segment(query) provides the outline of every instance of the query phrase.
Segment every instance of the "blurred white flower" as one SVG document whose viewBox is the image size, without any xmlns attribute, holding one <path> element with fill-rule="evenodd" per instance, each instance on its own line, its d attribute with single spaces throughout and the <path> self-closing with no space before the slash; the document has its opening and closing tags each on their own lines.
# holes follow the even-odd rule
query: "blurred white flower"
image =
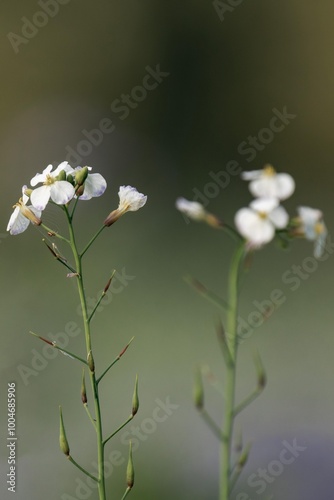
<svg viewBox="0 0 334 500">
<path fill-rule="evenodd" d="M 297 211 L 299 216 L 298 221 L 299 225 L 297 231 L 302 233 L 305 238 L 311 241 L 315 241 L 314 252 L 314 256 L 317 258 L 321 257 L 324 251 L 327 234 L 327 229 L 324 223 L 323 218 L 323 213 L 319 210 L 308 207 L 302 206 L 297 208 Z"/>
<path fill-rule="evenodd" d="M 266 243 L 270 242 L 274 237 L 276 229 L 282 229 L 286 227 L 289 221 L 289 217 L 285 209 L 281 206 L 279 206 L 279 200 L 272 198 L 259 198 L 251 202 L 249 208 L 243 208 L 238 211 L 235 216 L 235 225 L 240 233 L 248 242 L 250 247 L 254 248 L 259 247 Z"/>
<path fill-rule="evenodd" d="M 276 198 L 280 200 L 286 199 L 292 195 L 295 189 L 295 183 L 293 178 L 289 174 L 283 173 L 276 173 L 275 169 L 270 165 L 266 165 L 262 170 L 258 170 L 241 173 L 242 179 L 251 181 L 249 187 L 250 191 L 254 197 L 265 198 Z"/>
<path fill-rule="evenodd" d="M 148 197 L 138 192 L 137 189 L 131 186 L 120 186 L 118 194 L 119 196 L 119 204 L 118 208 L 110 213 L 104 222 L 104 226 L 109 226 L 118 220 L 122 215 L 128 211 L 137 211 L 145 205 Z"/>
<path fill-rule="evenodd" d="M 198 202 L 194 201 L 189 201 L 183 197 L 179 197 L 176 201 L 176 207 L 180 212 L 184 214 L 191 219 L 198 221 L 202 221 L 206 219 L 207 213 L 203 205 Z"/>
<path fill-rule="evenodd" d="M 74 188 L 70 183 L 65 180 L 60 180 L 57 178 L 60 173 L 65 170 L 69 163 L 65 161 L 58 165 L 54 172 L 51 173 L 53 167 L 51 164 L 44 169 L 42 174 L 37 174 L 32 178 L 30 182 L 32 186 L 36 186 L 39 183 L 43 183 L 43 186 L 34 189 L 30 197 L 33 206 L 39 210 L 44 210 L 50 198 L 57 204 L 63 205 L 69 202 L 73 197 L 75 193 Z M 63 173 L 66 179 L 66 172 Z"/>
<path fill-rule="evenodd" d="M 93 197 L 99 197 L 105 192 L 107 185 L 106 181 L 102 175 L 98 173 L 90 173 L 92 167 L 87 166 L 88 172 L 89 170 L 87 177 L 84 182 L 83 187 L 83 191 L 81 195 L 80 193 L 79 200 L 89 200 Z M 85 167 L 81 167 L 79 166 L 74 169 L 68 164 L 65 169 L 66 173 L 72 175 L 74 178 L 76 174 L 81 172 Z"/>
<path fill-rule="evenodd" d="M 30 221 L 36 225 L 41 225 L 41 211 L 37 209 L 30 205 L 28 206 L 26 205 L 29 199 L 29 198 L 25 193 L 27 186 L 22 186 L 22 196 L 18 202 L 13 206 L 14 210 L 10 218 L 7 228 L 11 235 L 16 235 L 21 233 L 25 231 L 29 225 Z"/>
</svg>

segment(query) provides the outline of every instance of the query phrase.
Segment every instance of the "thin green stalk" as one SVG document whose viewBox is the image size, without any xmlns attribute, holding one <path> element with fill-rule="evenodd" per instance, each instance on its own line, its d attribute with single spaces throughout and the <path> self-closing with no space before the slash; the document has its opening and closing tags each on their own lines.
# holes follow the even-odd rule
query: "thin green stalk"
<svg viewBox="0 0 334 500">
<path fill-rule="evenodd" d="M 135 337 L 133 336 L 128 343 L 122 350 L 120 353 L 114 360 L 104 371 L 101 376 L 97 378 L 97 384 L 101 383 L 100 382 L 106 374 L 121 358 L 127 350 L 130 345 L 134 339 Z"/>
<path fill-rule="evenodd" d="M 84 406 L 89 419 L 90 419 L 91 422 L 95 430 L 96 430 L 96 423 L 91 414 L 87 404 L 84 405 Z"/>
<path fill-rule="evenodd" d="M 67 243 L 70 244 L 70 241 L 66 238 L 62 236 L 58 233 L 49 228 L 43 223 L 42 222 L 41 227 L 42 227 L 49 233 Z"/>
<path fill-rule="evenodd" d="M 131 489 L 132 488 L 128 487 L 127 488 L 121 500 L 125 500 L 125 499 L 128 495 L 130 493 Z"/>
<path fill-rule="evenodd" d="M 75 461 L 71 455 L 69 455 L 68 458 L 69 461 L 74 465 L 81 471 L 86 475 L 91 478 L 95 481 L 98 482 L 98 479 L 87 471 L 87 470 L 82 467 Z"/>
<path fill-rule="evenodd" d="M 101 411 L 100 407 L 98 387 L 95 375 L 95 371 L 89 370 L 89 373 L 94 401 L 97 441 L 98 467 L 98 484 L 99 500 L 106 500 L 104 469 L 104 452 Z M 67 217 L 70 237 L 70 243 L 76 266 L 78 290 L 79 294 L 83 318 L 87 355 L 92 352 L 90 327 L 82 273 L 82 264 L 81 260 L 83 254 L 79 255 L 77 247 L 73 228 L 70 215 L 66 206 L 65 211 Z"/>
<path fill-rule="evenodd" d="M 225 389 L 225 403 L 224 412 L 223 433 L 224 439 L 221 443 L 221 461 L 220 484 L 220 500 L 229 500 L 230 490 L 231 460 L 232 443 L 234 420 L 234 410 L 235 396 L 237 356 L 237 322 L 238 300 L 238 286 L 240 266 L 243 260 L 245 249 L 244 241 L 237 249 L 233 257 L 230 272 L 228 285 L 229 297 L 229 309 L 227 313 L 227 329 L 226 338 L 231 358 L 231 363 L 227 364 L 226 368 Z"/>
<path fill-rule="evenodd" d="M 261 387 L 257 387 L 251 394 L 234 409 L 234 417 L 236 416 L 248 406 L 256 399 L 258 398 L 263 391 L 263 388 Z"/>
<path fill-rule="evenodd" d="M 109 440 L 113 437 L 122 429 L 133 419 L 133 415 L 130 415 L 127 420 L 112 433 L 108 438 L 104 440 L 103 445 L 104 446 L 106 445 Z"/>
<path fill-rule="evenodd" d="M 204 408 L 200 409 L 200 413 L 203 419 L 211 430 L 216 436 L 220 441 L 226 440 L 221 430 L 217 424 L 216 424 L 212 418 Z"/>
<path fill-rule="evenodd" d="M 106 226 L 104 225 L 103 225 L 92 238 L 88 243 L 81 253 L 80 256 L 81 259 L 87 251 L 97 238 Z"/>
</svg>

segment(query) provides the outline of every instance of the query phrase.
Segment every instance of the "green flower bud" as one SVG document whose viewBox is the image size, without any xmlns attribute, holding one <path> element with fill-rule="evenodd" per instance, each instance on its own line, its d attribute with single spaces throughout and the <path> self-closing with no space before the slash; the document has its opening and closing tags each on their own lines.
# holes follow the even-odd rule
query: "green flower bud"
<svg viewBox="0 0 334 500">
<path fill-rule="evenodd" d="M 78 169 L 75 173 L 75 181 L 78 186 L 82 186 L 84 183 L 88 175 L 89 171 L 87 165 L 79 170 Z"/>
<path fill-rule="evenodd" d="M 61 451 L 68 457 L 69 457 L 70 453 L 70 451 L 68 443 L 66 436 L 63 419 L 62 413 L 62 409 L 63 408 L 59 407 L 60 411 L 60 429 L 59 442 Z"/>
<path fill-rule="evenodd" d="M 61 170 L 58 175 L 57 178 L 58 181 L 62 181 L 66 180 L 66 174 L 65 170 Z"/>
<path fill-rule="evenodd" d="M 138 387 L 138 375 L 136 375 L 135 385 L 132 402 L 132 417 L 134 417 L 138 411 L 139 407 Z"/>
<path fill-rule="evenodd" d="M 90 370 L 93 374 L 95 371 L 95 365 L 92 353 L 92 351 L 89 351 L 87 358 L 87 362 Z"/>
<path fill-rule="evenodd" d="M 75 185 L 75 181 L 73 176 L 72 174 L 68 174 L 66 180 L 74 186 Z"/>
<path fill-rule="evenodd" d="M 24 194 L 26 194 L 29 198 L 30 196 L 33 191 L 32 189 L 28 188 L 26 188 L 24 192 Z"/>
<path fill-rule="evenodd" d="M 238 466 L 239 470 L 243 468 L 245 465 L 248 459 L 251 446 L 251 444 L 248 444 L 243 451 L 240 456 L 237 463 L 237 468 Z"/>
<path fill-rule="evenodd" d="M 195 375 L 195 377 L 193 389 L 193 398 L 195 406 L 198 410 L 202 410 L 204 407 L 204 389 L 203 385 L 201 372 L 200 368 L 197 368 Z"/>
<path fill-rule="evenodd" d="M 129 489 L 133 489 L 132 488 L 134 484 L 134 478 L 135 474 L 134 473 L 134 469 L 132 455 L 132 443 L 130 440 L 129 445 L 129 456 L 126 474 L 127 485 Z"/>
</svg>

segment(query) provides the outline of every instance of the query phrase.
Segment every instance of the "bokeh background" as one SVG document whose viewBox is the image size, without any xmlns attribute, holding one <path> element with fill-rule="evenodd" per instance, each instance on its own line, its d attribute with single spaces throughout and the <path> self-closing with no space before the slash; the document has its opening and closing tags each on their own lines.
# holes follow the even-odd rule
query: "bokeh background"
<svg viewBox="0 0 334 500">
<path fill-rule="evenodd" d="M 2 0 L 1 12 L 1 83 L 0 156 L 2 185 L 0 250 L 1 264 L 1 498 L 12 498 L 6 487 L 6 388 L 9 381 L 17 382 L 18 480 L 16 498 L 21 500 L 97 498 L 75 482 L 85 479 L 64 458 L 58 449 L 58 405 L 62 404 L 72 453 L 88 467 L 95 460 L 94 437 L 80 401 L 80 367 L 60 354 L 24 377 L 21 370 L 34 369 L 44 346 L 27 333 L 31 329 L 43 335 L 62 333 L 70 320 L 80 325 L 75 287 L 41 242 L 43 234 L 34 227 L 17 237 L 6 237 L 6 224 L 23 185 L 48 164 L 65 160 L 92 166 L 108 180 L 108 191 L 102 198 L 81 204 L 77 230 L 83 243 L 118 204 L 118 185 L 131 184 L 149 196 L 147 204 L 139 213 L 128 214 L 102 235 L 87 258 L 86 284 L 88 297 L 95 298 L 114 268 L 134 278 L 98 314 L 94 323 L 94 343 L 99 367 L 112 360 L 134 334 L 135 342 L 103 384 L 104 427 L 111 431 L 129 415 L 135 373 L 139 373 L 141 409 L 133 424 L 141 433 L 135 454 L 136 482 L 131 499 L 217 499 L 218 490 L 218 444 L 193 407 L 191 396 L 193 371 L 198 362 L 206 364 L 223 384 L 222 362 L 213 327 L 219 312 L 190 289 L 181 277 L 192 274 L 223 295 L 233 245 L 224 234 L 197 223 L 188 224 L 174 208 L 176 196 L 194 197 L 194 192 L 210 192 L 211 173 L 226 171 L 227 161 L 234 160 L 245 170 L 259 169 L 267 162 L 294 176 L 298 189 L 285 205 L 292 215 L 296 206 L 305 204 L 323 209 L 330 234 L 333 228 L 333 161 L 332 132 L 334 123 L 333 2 L 247 0 L 221 3 L 221 9 L 210 1 L 70 1 L 49 5 L 53 15 L 39 16 L 43 2 Z M 255 255 L 242 289 L 241 314 L 244 318 L 255 309 L 253 302 L 267 300 L 273 289 L 281 289 L 286 300 L 261 327 L 256 329 L 240 349 L 239 398 L 251 391 L 255 378 L 251 355 L 258 349 L 267 368 L 268 386 L 262 397 L 242 414 L 238 422 L 245 440 L 253 442 L 252 453 L 232 500 L 334 498 L 333 457 L 334 448 L 333 425 L 333 280 L 334 258 L 332 253 L 301 281 L 296 291 L 281 276 L 312 255 L 312 243 L 300 240 L 284 252 L 273 243 Z M 251 201 L 246 184 L 233 175 L 228 183 L 207 195 L 207 209 L 231 222 L 237 209 Z M 306 449 L 259 493 L 259 487 L 247 486 L 247 479 L 279 457 L 284 441 L 294 442 Z M 121 498 L 125 488 L 126 440 L 138 430 L 129 426 L 110 445 L 106 453 L 119 452 L 108 482 L 110 498 Z M 141 85 L 149 67 L 157 68 L 169 75 L 122 119 L 114 101 Z M 268 126 L 275 110 L 285 109 L 295 117 L 251 156 L 241 144 Z M 102 119 L 111 119 L 116 129 L 104 134 L 100 144 L 81 149 L 81 161 L 74 161 L 86 132 L 98 128 Z M 206 383 L 206 403 L 213 417 L 220 422 L 223 404 L 216 390 Z M 174 405 L 164 422 L 152 421 L 156 405 L 167 400 Z M 49 208 L 43 221 L 58 230 L 63 228 L 60 211 Z M 83 353 L 81 335 L 71 338 L 68 348 Z M 24 28 L 27 19 L 45 25 L 39 28 Z"/>
</svg>

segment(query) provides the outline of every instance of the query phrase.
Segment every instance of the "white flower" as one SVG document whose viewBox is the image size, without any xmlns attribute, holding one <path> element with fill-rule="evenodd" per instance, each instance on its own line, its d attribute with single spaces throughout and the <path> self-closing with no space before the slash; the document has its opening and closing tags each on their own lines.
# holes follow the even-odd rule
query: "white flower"
<svg viewBox="0 0 334 500">
<path fill-rule="evenodd" d="M 327 229 L 323 221 L 323 213 L 319 210 L 308 207 L 302 206 L 297 209 L 299 217 L 299 225 L 298 229 L 305 237 L 307 239 L 315 242 L 314 253 L 315 258 L 320 258 L 324 251 L 327 234 Z"/>
<path fill-rule="evenodd" d="M 274 198 L 260 198 L 250 202 L 250 208 L 243 208 L 238 211 L 235 216 L 235 223 L 237 228 L 240 233 L 249 243 L 249 247 L 259 247 L 266 243 L 270 242 L 274 237 L 276 229 L 282 229 L 286 227 L 289 219 L 289 217 L 285 209 L 281 206 L 279 206 L 279 201 Z"/>
<path fill-rule="evenodd" d="M 14 210 L 10 218 L 7 228 L 11 235 L 16 235 L 21 233 L 25 231 L 29 225 L 30 221 L 36 225 L 41 225 L 41 211 L 37 209 L 30 205 L 26 207 L 29 197 L 25 193 L 27 186 L 22 186 L 22 196 L 18 202 L 13 206 Z"/>
<path fill-rule="evenodd" d="M 295 183 L 293 178 L 289 174 L 283 173 L 276 173 L 275 169 L 270 165 L 266 165 L 263 170 L 259 170 L 241 173 L 242 179 L 251 181 L 249 186 L 250 192 L 256 197 L 263 198 L 276 198 L 280 200 L 286 199 L 292 195 L 295 189 Z"/>
<path fill-rule="evenodd" d="M 102 175 L 98 173 L 88 173 L 87 177 L 84 182 L 83 187 L 83 193 L 79 197 L 80 200 L 89 200 L 93 197 L 99 197 L 105 192 L 107 185 L 106 181 Z M 65 169 L 66 173 L 71 174 L 74 178 L 77 173 L 83 170 L 84 167 L 79 166 L 74 169 L 68 165 Z M 91 171 L 93 167 L 87 167 L 88 170 Z"/>
<path fill-rule="evenodd" d="M 53 167 L 51 164 L 43 170 L 43 174 L 37 174 L 32 178 L 30 182 L 32 186 L 36 186 L 37 184 L 42 182 L 43 186 L 36 188 L 31 194 L 31 201 L 33 206 L 39 210 L 44 210 L 50 198 L 57 204 L 63 205 L 69 202 L 73 197 L 75 193 L 74 186 L 65 180 L 58 180 L 57 177 L 60 173 L 65 170 L 69 163 L 65 161 L 59 164 L 55 171 L 51 173 Z"/>
<path fill-rule="evenodd" d="M 179 197 L 176 201 L 176 208 L 181 212 L 191 219 L 198 221 L 206 220 L 207 213 L 203 205 L 198 202 L 194 201 L 189 201 L 183 197 Z"/>
<path fill-rule="evenodd" d="M 104 223 L 105 226 L 109 226 L 118 220 L 118 218 L 128 211 L 137 211 L 145 205 L 148 197 L 138 192 L 136 188 L 129 186 L 121 186 L 119 189 L 119 204 L 118 208 L 110 213 Z"/>
</svg>

